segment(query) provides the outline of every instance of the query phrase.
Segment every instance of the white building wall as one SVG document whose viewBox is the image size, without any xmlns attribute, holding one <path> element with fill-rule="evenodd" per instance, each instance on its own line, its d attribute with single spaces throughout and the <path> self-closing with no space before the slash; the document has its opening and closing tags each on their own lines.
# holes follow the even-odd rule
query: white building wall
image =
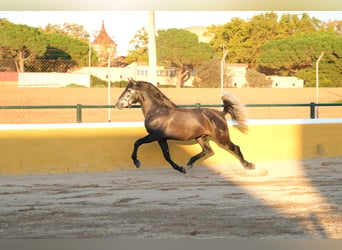
<svg viewBox="0 0 342 250">
<path fill-rule="evenodd" d="M 246 76 L 245 78 L 246 70 L 248 65 L 246 64 L 226 64 L 226 69 L 227 69 L 229 73 L 227 74 L 231 76 L 231 82 L 230 87 L 239 88 L 245 87 L 247 83 Z"/>
<path fill-rule="evenodd" d="M 89 70 L 89 67 L 84 67 L 77 70 L 72 73 L 75 73 L 90 74 L 95 76 L 103 80 L 107 81 L 109 76 L 111 81 L 116 81 L 127 80 L 128 78 L 132 78 L 137 80 L 146 81 L 151 81 L 149 73 L 149 65 L 140 65 L 136 63 L 132 63 L 124 68 L 119 68 L 111 67 L 109 70 L 108 67 L 91 67 Z M 160 71 L 164 73 L 165 69 L 161 66 L 157 66 L 157 82 L 161 85 L 176 85 L 176 77 L 167 76 L 164 74 L 159 74 Z M 185 83 L 185 86 L 192 86 L 193 77 Z"/>
<path fill-rule="evenodd" d="M 38 73 L 27 72 L 23 73 L 18 73 L 18 87 L 64 87 L 68 85 L 73 84 L 82 85 L 86 87 L 90 87 L 90 79 L 89 74 L 64 73 Z"/>
<path fill-rule="evenodd" d="M 245 76 L 248 64 L 226 64 L 226 67 L 229 72 L 228 74 L 231 76 L 231 87 L 241 88 L 246 86 L 247 85 L 247 81 Z M 272 76 L 268 76 L 273 82 L 271 87 L 274 88 L 303 88 L 304 86 L 304 80 L 293 77 Z"/>
<path fill-rule="evenodd" d="M 300 79 L 299 79 L 296 77 L 290 77 L 274 76 L 270 76 L 271 80 L 273 80 L 272 87 L 273 88 L 303 88 L 304 86 L 304 80 Z"/>
</svg>

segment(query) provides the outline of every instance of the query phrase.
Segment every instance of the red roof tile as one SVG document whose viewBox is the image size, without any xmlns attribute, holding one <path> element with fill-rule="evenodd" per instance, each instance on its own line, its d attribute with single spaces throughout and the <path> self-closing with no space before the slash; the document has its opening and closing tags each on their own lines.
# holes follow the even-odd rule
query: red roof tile
<svg viewBox="0 0 342 250">
<path fill-rule="evenodd" d="M 110 37 L 106 31 L 104 24 L 104 20 L 102 23 L 102 27 L 99 33 L 92 43 L 94 45 L 112 45 L 117 46 L 117 45 Z"/>
</svg>

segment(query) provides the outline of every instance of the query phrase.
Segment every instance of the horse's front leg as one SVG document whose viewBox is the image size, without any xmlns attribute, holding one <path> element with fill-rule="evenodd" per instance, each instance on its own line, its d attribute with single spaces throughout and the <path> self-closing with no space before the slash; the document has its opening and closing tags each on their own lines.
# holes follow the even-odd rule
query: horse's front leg
<svg viewBox="0 0 342 250">
<path fill-rule="evenodd" d="M 186 172 L 185 168 L 177 165 L 175 162 L 173 162 L 170 156 L 169 151 L 168 145 L 166 140 L 164 139 L 159 139 L 158 142 L 161 148 L 165 159 L 170 163 L 173 168 L 185 174 Z"/>
<path fill-rule="evenodd" d="M 131 157 L 136 167 L 139 168 L 140 166 L 140 162 L 137 158 L 137 156 L 138 148 L 143 144 L 152 142 L 157 140 L 155 136 L 151 134 L 150 134 L 146 136 L 137 140 L 134 145 L 134 148 Z"/>
</svg>

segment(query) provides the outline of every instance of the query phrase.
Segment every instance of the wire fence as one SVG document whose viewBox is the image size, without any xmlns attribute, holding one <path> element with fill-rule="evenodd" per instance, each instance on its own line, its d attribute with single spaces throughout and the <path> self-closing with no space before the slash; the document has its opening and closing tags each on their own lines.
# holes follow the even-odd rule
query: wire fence
<svg viewBox="0 0 342 250">
<path fill-rule="evenodd" d="M 77 62 L 73 60 L 59 59 L 32 59 L 25 61 L 24 65 L 25 71 L 26 72 L 59 72 L 64 73 L 69 71 L 78 67 Z M 13 59 L 2 59 L 4 58 L 0 59 L 0 72 L 17 72 L 18 70 L 18 66 Z"/>
</svg>

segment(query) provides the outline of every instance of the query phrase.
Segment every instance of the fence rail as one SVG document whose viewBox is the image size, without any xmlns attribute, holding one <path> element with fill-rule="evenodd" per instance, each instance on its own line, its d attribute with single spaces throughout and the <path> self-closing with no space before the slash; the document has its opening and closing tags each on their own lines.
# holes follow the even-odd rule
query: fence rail
<svg viewBox="0 0 342 250">
<path fill-rule="evenodd" d="M 5 109 L 76 109 L 76 123 L 82 123 L 82 109 L 111 108 L 115 108 L 115 105 L 87 105 L 77 104 L 75 105 L 35 105 L 13 106 L 0 106 L 0 110 Z M 316 103 L 313 102 L 305 104 L 248 104 L 244 106 L 249 107 L 310 107 L 310 118 L 315 120 L 316 116 L 316 107 L 342 106 L 342 103 Z M 197 103 L 194 105 L 178 105 L 178 107 L 194 108 L 198 108 L 211 107 L 211 108 L 218 107 L 223 107 L 223 104 L 205 104 Z M 140 108 L 140 105 L 134 105 L 130 108 Z"/>
</svg>

